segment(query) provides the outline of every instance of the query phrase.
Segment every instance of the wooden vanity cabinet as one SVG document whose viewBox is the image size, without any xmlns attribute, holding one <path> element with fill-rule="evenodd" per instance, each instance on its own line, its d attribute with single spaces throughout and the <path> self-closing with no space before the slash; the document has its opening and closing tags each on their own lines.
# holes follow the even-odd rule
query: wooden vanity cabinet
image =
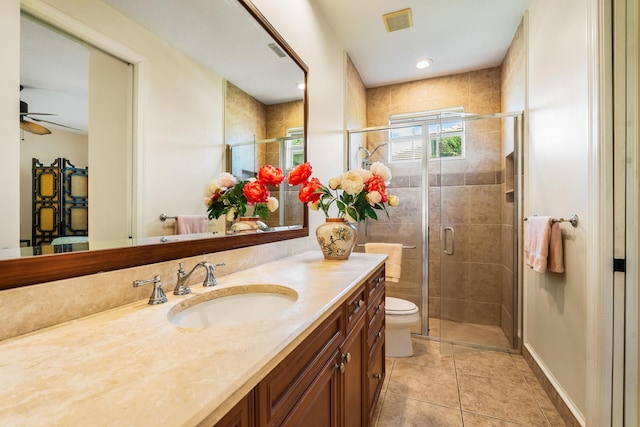
<svg viewBox="0 0 640 427">
<path fill-rule="evenodd" d="M 370 425 L 371 416 L 384 379 L 384 268 L 380 268 L 336 310 L 262 380 L 251 392 L 215 426 L 233 427 L 256 426 L 353 427 Z"/>
</svg>

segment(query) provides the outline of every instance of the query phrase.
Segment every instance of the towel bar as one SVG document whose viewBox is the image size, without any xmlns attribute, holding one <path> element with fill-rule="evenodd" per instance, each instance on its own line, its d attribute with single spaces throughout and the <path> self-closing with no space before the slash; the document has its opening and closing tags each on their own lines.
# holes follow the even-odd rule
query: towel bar
<svg viewBox="0 0 640 427">
<path fill-rule="evenodd" d="M 579 219 L 577 214 L 572 214 L 568 219 L 562 218 L 555 218 L 554 217 L 553 222 L 563 223 L 561 222 L 569 222 L 574 228 L 578 226 L 578 223 Z M 526 221 L 529 219 L 525 217 L 523 220 Z"/>
<path fill-rule="evenodd" d="M 416 246 L 414 245 L 402 245 L 402 248 L 405 249 L 416 249 Z M 358 247 L 363 247 L 366 245 L 364 244 L 357 244 Z"/>
<path fill-rule="evenodd" d="M 162 213 L 159 218 L 162 222 L 166 221 L 168 219 L 176 219 L 176 217 L 174 216 L 167 216 L 166 214 Z"/>
</svg>

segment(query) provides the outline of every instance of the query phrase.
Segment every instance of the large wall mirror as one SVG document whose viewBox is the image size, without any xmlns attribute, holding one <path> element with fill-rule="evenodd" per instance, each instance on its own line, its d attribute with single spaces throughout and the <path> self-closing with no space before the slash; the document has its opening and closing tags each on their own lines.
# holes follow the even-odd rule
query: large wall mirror
<svg viewBox="0 0 640 427">
<path fill-rule="evenodd" d="M 124 0 L 90 0 L 90 5 L 78 13 L 70 0 L 22 0 L 21 27 L 25 36 L 21 64 L 21 121 L 34 123 L 52 132 L 45 135 L 25 130 L 30 124 L 21 125 L 21 182 L 29 182 L 21 191 L 20 248 L 0 261 L 0 290 L 9 288 L 309 235 L 306 209 L 282 188 L 278 195 L 281 208 L 269 218 L 269 231 L 252 235 L 226 235 L 225 228 L 214 220 L 206 233 L 174 236 L 173 219 L 161 220 L 161 213 L 169 217 L 206 213 L 202 196 L 209 181 L 224 171 L 230 171 L 238 164 L 248 164 L 244 172 L 250 173 L 266 163 L 277 164 L 285 170 L 304 160 L 307 116 L 306 77 L 308 67 L 248 0 L 211 1 L 211 10 L 189 10 L 185 4 L 164 0 L 156 0 L 152 8 Z M 48 177 L 35 179 L 34 157 L 44 168 L 64 159 L 81 172 L 72 175 L 73 187 L 88 198 L 88 209 L 75 209 L 74 231 L 84 217 L 87 230 L 59 245 L 40 245 L 33 238 L 34 221 L 39 226 L 46 220 L 33 216 L 34 196 L 32 182 L 48 183 Z M 47 70 L 43 63 L 63 57 L 68 71 L 56 85 L 56 70 Z M 46 90 L 59 91 L 75 86 L 65 94 L 68 102 L 45 101 Z M 66 37 L 76 55 L 73 60 L 56 50 Z M 103 39 L 83 38 L 81 33 L 105 35 Z M 78 66 L 78 74 L 69 79 L 71 66 Z M 75 34 L 77 27 L 87 27 Z"/>
</svg>

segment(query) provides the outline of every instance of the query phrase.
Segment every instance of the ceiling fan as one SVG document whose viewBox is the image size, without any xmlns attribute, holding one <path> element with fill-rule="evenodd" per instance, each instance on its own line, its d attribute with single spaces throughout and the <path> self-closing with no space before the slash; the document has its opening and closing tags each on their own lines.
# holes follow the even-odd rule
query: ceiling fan
<svg viewBox="0 0 640 427">
<path fill-rule="evenodd" d="M 36 113 L 28 111 L 28 104 L 20 99 L 20 128 L 25 131 L 38 135 L 42 135 L 51 134 L 51 131 L 46 127 L 34 122 L 43 122 L 70 129 L 79 130 L 79 129 L 57 123 L 39 118 L 33 116 L 54 116 L 54 113 Z M 22 91 L 24 87 L 20 84 L 20 91 Z"/>
</svg>

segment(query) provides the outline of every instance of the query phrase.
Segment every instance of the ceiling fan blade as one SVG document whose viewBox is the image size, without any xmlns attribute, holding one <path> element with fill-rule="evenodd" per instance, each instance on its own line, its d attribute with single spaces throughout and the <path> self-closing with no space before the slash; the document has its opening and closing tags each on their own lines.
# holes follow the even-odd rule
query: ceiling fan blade
<svg viewBox="0 0 640 427">
<path fill-rule="evenodd" d="M 43 122 L 66 128 L 75 130 L 80 131 L 82 131 L 82 129 L 75 128 L 70 126 L 64 125 L 55 122 L 47 121 L 49 120 L 39 119 L 34 117 L 30 117 L 30 119 L 31 119 L 38 122 Z"/>
<path fill-rule="evenodd" d="M 26 112 L 20 112 L 21 117 L 22 116 L 35 115 L 47 115 L 49 116 L 54 115 L 58 115 L 54 113 L 40 113 L 28 112 L 24 111 Z"/>
<path fill-rule="evenodd" d="M 28 132 L 38 135 L 42 135 L 51 134 L 51 131 L 45 127 L 35 123 L 24 120 L 20 120 L 20 128 Z"/>
</svg>

